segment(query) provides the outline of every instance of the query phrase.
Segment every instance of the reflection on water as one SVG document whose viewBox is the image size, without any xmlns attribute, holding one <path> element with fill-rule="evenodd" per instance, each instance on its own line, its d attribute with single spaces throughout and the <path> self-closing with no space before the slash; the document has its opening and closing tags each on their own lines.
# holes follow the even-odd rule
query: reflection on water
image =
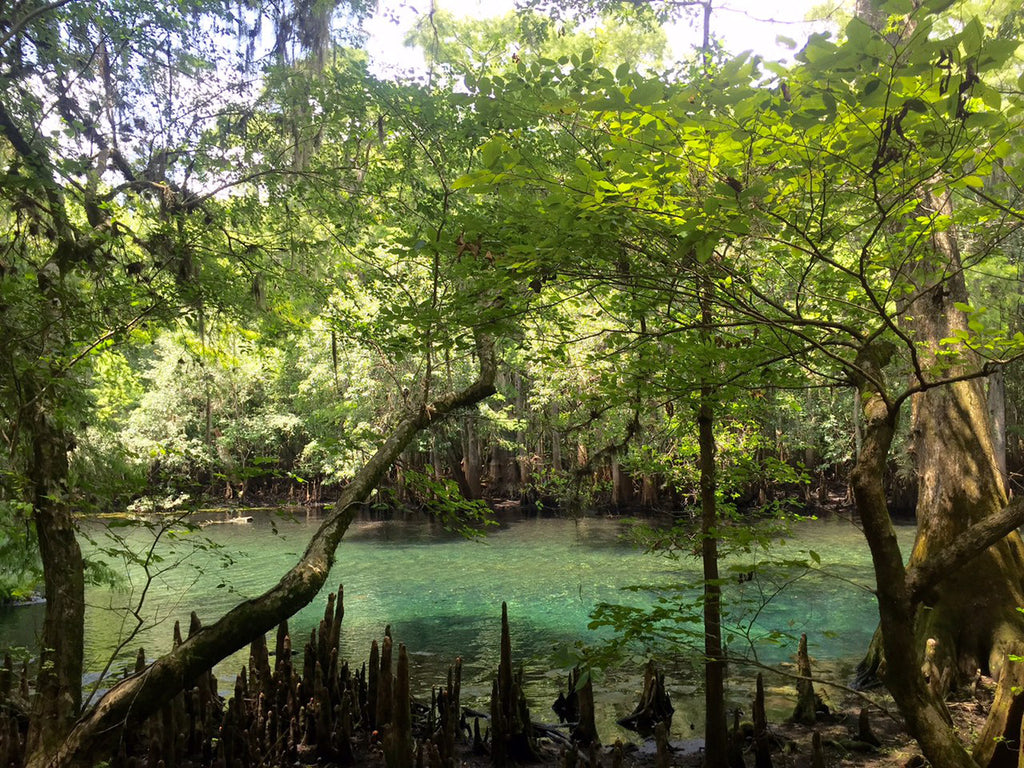
<svg viewBox="0 0 1024 768">
<path fill-rule="evenodd" d="M 462 655 L 464 703 L 484 710 L 498 656 L 501 601 L 508 602 L 515 656 L 523 661 L 535 720 L 553 720 L 549 708 L 566 671 L 551 668 L 553 652 L 597 639 L 587 628 L 594 605 L 603 601 L 641 605 L 652 600 L 646 592 L 622 592 L 627 585 L 699 580 L 699 560 L 670 561 L 641 553 L 623 538 L 630 523 L 599 518 L 581 520 L 535 519 L 510 521 L 480 541 L 467 541 L 421 519 L 355 522 L 339 548 L 330 584 L 345 584 L 342 656 L 359 665 L 367 657 L 370 644 L 390 624 L 394 638 L 410 649 L 414 688 L 440 684 L 455 656 Z M 240 600 L 263 592 L 299 557 L 319 519 L 301 512 L 294 517 L 254 512 L 251 524 L 210 524 L 197 533 L 164 534 L 142 612 L 150 627 L 124 649 L 113 669 L 130 668 L 140 644 L 150 657 L 169 648 L 174 620 L 187 627 L 189 610 L 195 610 L 204 624 L 212 622 Z M 877 620 L 873 596 L 851 582 L 870 583 L 870 560 L 861 534 L 846 521 L 798 523 L 786 545 L 773 549 L 773 558 L 807 559 L 804 550 L 814 550 L 831 577 L 768 566 L 762 553 L 758 579 L 726 587 L 726 600 L 747 602 L 759 609 L 757 634 L 775 630 L 794 636 L 807 632 L 813 656 L 850 663 L 865 649 Z M 88 593 L 86 667 L 94 676 L 135 622 L 122 608 L 136 604 L 147 581 L 136 567 L 117 589 L 90 586 Z M 693 653 L 665 648 L 662 666 L 668 668 L 679 736 L 687 736 L 703 721 Z M 639 664 L 607 672 L 598 678 L 600 733 L 607 740 L 623 734 L 611 722 L 632 710 L 642 683 Z M 32 646 L 42 620 L 40 606 L 0 610 L 0 646 Z M 289 621 L 292 635 L 298 649 L 322 615 L 327 592 Z M 796 644 L 758 645 L 758 659 L 771 664 L 790 660 Z M 150 532 L 118 528 L 140 555 L 146 552 L 154 540 Z M 225 688 L 248 656 L 242 651 L 217 669 Z M 750 684 L 736 683 L 733 696 L 746 702 Z M 900 533 L 908 549 L 914 530 L 907 528 Z M 736 634 L 731 643 L 733 650 L 744 647 L 744 638 Z M 91 532 L 100 547 L 105 542 L 98 527 Z"/>
</svg>

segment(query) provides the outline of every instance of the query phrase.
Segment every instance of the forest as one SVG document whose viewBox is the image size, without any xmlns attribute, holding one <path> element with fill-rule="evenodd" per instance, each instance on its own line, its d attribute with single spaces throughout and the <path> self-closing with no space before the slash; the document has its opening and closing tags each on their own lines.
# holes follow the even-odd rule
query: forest
<svg viewBox="0 0 1024 768">
<path fill-rule="evenodd" d="M 788 57 L 727 47 L 728 15 L 714 0 L 527 0 L 505 15 L 468 19 L 430 3 L 405 39 L 423 65 L 384 73 L 371 60 L 367 22 L 399 9 L 358 0 L 8 0 L 0 6 L 0 581 L 0 612 L 40 611 L 34 647 L 17 649 L 0 621 L 0 763 L 31 768 L 100 765 L 505 765 L 543 760 L 510 649 L 517 614 L 504 616 L 489 714 L 459 706 L 459 663 L 427 706 L 411 702 L 407 649 L 386 636 L 359 673 L 338 658 L 343 595 L 323 594 L 348 581 L 348 534 L 362 519 L 422 518 L 460 538 L 486 537 L 497 512 L 575 520 L 637 517 L 638 546 L 666 568 L 695 569 L 689 592 L 630 609 L 603 602 L 588 620 L 616 645 L 684 635 L 698 671 L 703 740 L 696 765 L 847 765 L 845 753 L 769 754 L 762 690 L 746 742 L 728 689 L 744 668 L 727 618 L 735 584 L 762 578 L 751 553 L 769 551 L 788 526 L 843 512 L 856 522 L 876 629 L 849 690 L 873 682 L 916 752 L 903 764 L 950 768 L 1024 766 L 1024 473 L 1024 175 L 1024 10 L 1012 0 L 857 0 L 812 8 L 820 32 L 779 42 Z M 209 552 L 227 609 L 174 631 L 174 644 L 116 674 L 147 621 L 146 593 L 188 550 Z M 250 592 L 211 522 L 249 523 L 264 509 L 303 510 L 305 537 L 259 590 Z M 624 765 L 621 747 L 599 753 L 590 720 L 603 655 L 583 649 L 568 680 L 574 725 L 553 765 Z M 99 676 L 92 664 L 95 590 L 142 578 L 138 603 L 119 609 L 126 635 Z M 810 724 L 816 708 L 805 637 L 793 676 Z M 662 677 L 651 662 L 644 677 L 642 715 L 664 715 Z M 249 647 L 248 677 L 219 687 L 211 668 Z M 988 696 L 976 728 L 956 723 L 955 706 L 984 687 Z M 323 617 L 309 641 L 283 627 L 308 605 Z M 395 568 L 410 585 L 421 566 L 411 549 Z M 700 42 L 684 53 L 669 44 L 682 26 Z M 655 726 L 656 766 L 674 764 Z M 203 600 L 183 591 L 178 608 L 203 613 Z M 818 567 L 828 551 L 807 551 L 801 567 Z"/>
</svg>

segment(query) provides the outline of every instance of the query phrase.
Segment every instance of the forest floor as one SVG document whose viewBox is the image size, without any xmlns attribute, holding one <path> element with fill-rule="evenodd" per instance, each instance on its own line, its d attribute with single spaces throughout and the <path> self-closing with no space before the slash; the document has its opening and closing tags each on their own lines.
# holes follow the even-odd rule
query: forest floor
<svg viewBox="0 0 1024 768">
<path fill-rule="evenodd" d="M 773 768 L 816 768 L 812 758 L 812 739 L 815 732 L 821 735 L 825 768 L 925 768 L 930 765 L 923 757 L 919 747 L 904 729 L 890 698 L 876 691 L 871 698 L 882 703 L 886 710 L 870 707 L 870 729 L 881 744 L 875 749 L 857 740 L 859 715 L 864 701 L 851 693 L 838 702 L 839 709 L 813 726 L 786 723 L 769 725 L 773 746 L 771 756 Z M 653 741 L 625 746 L 620 758 L 615 757 L 615 747 L 605 745 L 596 752 L 597 766 L 631 768 L 701 768 L 703 761 L 703 739 L 670 742 L 668 755 L 660 757 Z M 983 677 L 970 694 L 946 703 L 963 743 L 970 745 L 983 724 L 994 696 L 995 681 Z M 563 745 L 541 738 L 542 768 L 571 767 L 588 768 L 591 764 L 591 755 L 582 755 L 576 760 L 568 759 Z M 489 756 L 474 754 L 467 750 L 456 763 L 464 768 L 491 768 Z M 744 748 L 744 765 L 756 765 L 752 746 L 748 741 Z"/>
<path fill-rule="evenodd" d="M 864 702 L 851 694 L 840 703 L 842 708 L 813 726 L 785 723 L 768 725 L 774 745 L 771 755 L 773 768 L 813 768 L 812 753 L 812 740 L 814 732 L 820 733 L 823 746 L 824 765 L 830 768 L 841 766 L 854 768 L 924 768 L 930 764 L 923 758 L 920 749 L 904 728 L 893 703 L 887 696 L 873 696 L 886 704 L 886 713 L 870 707 L 870 728 L 881 744 L 875 749 L 857 740 L 859 714 Z M 994 696 L 995 681 L 984 677 L 971 694 L 960 699 L 948 701 L 947 706 L 963 742 L 969 745 L 983 725 Z M 672 742 L 667 762 L 659 761 L 653 741 L 626 751 L 623 768 L 661 768 L 666 765 L 681 768 L 701 768 L 703 740 L 693 740 L 685 742 Z M 744 761 L 747 766 L 756 765 L 752 745 L 748 742 L 744 750 Z M 600 764 L 613 765 L 610 754 Z M 564 761 L 552 761 L 553 766 Z"/>
</svg>

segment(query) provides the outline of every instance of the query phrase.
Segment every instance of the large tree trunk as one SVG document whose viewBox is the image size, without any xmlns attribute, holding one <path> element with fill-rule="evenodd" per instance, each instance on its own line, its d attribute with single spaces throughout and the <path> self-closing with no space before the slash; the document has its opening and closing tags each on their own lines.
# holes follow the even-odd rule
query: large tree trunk
<svg viewBox="0 0 1024 768">
<path fill-rule="evenodd" d="M 968 330 L 967 318 L 960 307 L 969 303 L 956 229 L 935 225 L 924 258 L 909 258 L 894 276 L 910 284 L 911 292 L 898 306 L 898 322 L 912 357 L 914 385 L 921 388 L 912 401 L 912 437 L 918 484 L 918 534 L 908 568 L 924 569 L 960 544 L 969 528 L 990 521 L 1002 513 L 1008 502 L 994 448 L 980 361 L 966 348 L 952 364 L 942 341 Z M 938 711 L 922 694 L 924 679 L 920 671 L 927 647 L 931 646 L 931 679 L 924 694 L 942 696 L 949 686 L 980 669 L 998 678 L 1004 667 L 1009 649 L 1024 645 L 1024 618 L 1016 609 L 1024 603 L 1024 544 L 1015 530 L 998 540 L 920 595 L 922 603 L 907 603 L 894 561 L 882 572 L 877 554 L 887 536 L 880 530 L 868 530 L 873 507 L 885 501 L 873 498 L 865 486 L 882 478 L 883 463 L 870 469 L 859 459 L 854 486 L 858 504 L 875 559 L 887 684 L 932 765 L 978 765 L 952 747 L 952 729 L 933 719 Z M 922 184 L 918 218 L 952 218 L 954 204 L 940 176 Z M 1020 707 L 1013 708 L 1015 723 L 1008 723 L 1009 707 L 994 707 L 978 744 L 1009 731 L 1020 733 Z M 876 0 L 857 0 L 856 15 L 877 30 L 884 28 L 886 15 Z M 861 381 L 861 399 L 881 396 L 880 379 Z M 865 452 L 877 416 L 865 405 Z M 943 377 L 952 383 L 934 386 Z"/>
<path fill-rule="evenodd" d="M 987 411 L 980 381 L 962 382 L 920 394 L 915 405 L 914 445 L 918 464 L 918 533 L 910 564 L 919 564 L 956 541 L 969 526 L 1001 510 L 1006 504 L 1001 477 L 989 437 Z M 1015 531 L 972 561 L 969 565 L 945 579 L 929 598 L 918 625 L 918 645 L 922 652 L 928 638 L 937 640 L 941 667 L 950 669 L 949 685 L 972 678 L 978 669 L 998 679 L 1009 647 L 1016 641 L 1024 641 L 1024 622 L 1017 608 L 1024 605 L 1024 545 Z"/>
<path fill-rule="evenodd" d="M 921 659 L 914 640 L 917 603 L 908 586 L 907 574 L 888 510 L 883 481 L 899 410 L 884 398 L 882 371 L 892 350 L 876 347 L 864 350 L 858 359 L 859 377 L 858 388 L 864 411 L 864 442 L 851 478 L 858 511 L 871 552 L 876 578 L 881 634 L 886 661 L 885 681 L 907 723 L 908 730 L 918 741 L 932 765 L 948 768 L 977 768 L 961 744 L 946 719 L 944 707 L 925 683 L 920 671 Z"/>
<path fill-rule="evenodd" d="M 957 542 L 969 527 L 999 513 L 1007 504 L 1005 487 L 992 438 L 993 434 L 983 378 L 978 377 L 926 390 L 914 396 L 912 434 L 918 476 L 917 535 L 910 565 L 920 565 Z M 1024 604 L 1024 542 L 1015 530 L 942 581 L 938 588 L 927 594 L 916 625 L 917 658 L 922 659 L 928 643 L 934 652 L 933 685 L 940 694 L 980 670 L 998 679 L 1012 650 L 1024 645 L 1024 617 L 1017 609 Z M 912 300 L 902 312 L 901 324 L 912 333 L 924 372 L 937 362 L 942 340 L 968 328 L 967 318 L 959 307 L 969 301 L 955 232 L 948 230 L 933 235 L 932 250 L 945 275 L 941 281 L 923 274 Z M 994 706 L 977 742 L 981 747 L 1010 730 L 1020 733 L 1020 707 Z M 930 215 L 950 215 L 953 209 L 948 194 L 930 193 L 925 197 L 924 209 Z M 950 373 L 964 375 L 982 370 L 979 361 L 966 350 L 961 361 Z M 990 757 L 987 750 L 982 751 L 988 765 Z"/>
<path fill-rule="evenodd" d="M 983 378 L 976 378 L 926 390 L 914 396 L 912 434 L 918 481 L 918 533 L 910 563 L 916 566 L 955 542 L 969 526 L 1001 511 L 1008 501 L 995 452 Z M 1024 604 L 1024 543 L 1015 531 L 951 576 L 929 597 L 917 627 L 919 653 L 928 639 L 936 639 L 940 666 L 948 670 L 949 686 L 972 677 L 978 669 L 998 678 L 1010 644 L 1024 643 L 1024 618 L 1016 609 Z M 937 362 L 942 340 L 968 328 L 966 315 L 956 306 L 969 302 L 958 247 L 952 230 L 934 234 L 931 247 L 938 263 L 927 266 L 933 276 L 937 265 L 945 271 L 942 281 L 923 273 L 912 301 L 901 311 L 901 323 L 912 335 L 925 373 Z M 925 197 L 925 211 L 931 215 L 951 215 L 952 209 L 948 194 L 931 193 Z M 963 359 L 950 373 L 963 375 L 982 370 L 980 363 L 966 350 Z"/>
<path fill-rule="evenodd" d="M 476 430 L 476 421 L 470 416 L 466 416 L 463 421 L 462 427 L 463 445 L 463 470 L 465 475 L 468 491 L 467 498 L 474 500 L 482 499 L 483 489 L 481 482 L 481 469 L 482 463 L 480 451 L 480 440 Z"/>
<path fill-rule="evenodd" d="M 988 376 L 988 386 L 987 395 L 988 409 L 992 426 L 992 438 L 996 462 L 1002 478 L 1004 490 L 1009 494 L 1009 478 L 1007 465 L 1006 395 L 1004 368 L 1000 366 Z"/>
<path fill-rule="evenodd" d="M 193 682 L 197 676 L 227 656 L 244 647 L 312 601 L 325 584 L 333 564 L 335 551 L 358 507 L 416 435 L 454 410 L 478 402 L 494 392 L 495 356 L 492 340 L 480 337 L 477 346 L 481 365 L 477 380 L 464 389 L 421 406 L 397 424 L 389 437 L 346 487 L 331 514 L 327 516 L 313 536 L 301 559 L 267 593 L 235 606 L 218 621 L 190 636 L 187 640 L 140 672 L 114 685 L 90 712 L 84 714 L 54 750 L 41 743 L 29 756 L 27 768 L 60 768 L 90 764 L 97 758 L 115 753 L 116 740 L 127 730 L 138 729 L 143 721 Z"/>
</svg>

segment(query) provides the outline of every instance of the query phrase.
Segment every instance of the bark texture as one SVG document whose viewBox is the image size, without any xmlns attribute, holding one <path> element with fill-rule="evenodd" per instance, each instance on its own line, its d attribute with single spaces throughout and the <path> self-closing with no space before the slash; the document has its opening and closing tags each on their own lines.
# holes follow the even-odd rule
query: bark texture
<svg viewBox="0 0 1024 768">
<path fill-rule="evenodd" d="M 719 582 L 717 524 L 716 481 L 714 425 L 710 391 L 705 390 L 698 417 L 698 433 L 700 456 L 700 488 L 702 512 L 702 556 L 704 587 L 703 605 L 705 645 L 705 768 L 727 768 L 728 739 L 724 692 L 725 662 L 722 644 L 721 587 Z"/>
<path fill-rule="evenodd" d="M 911 731 L 932 764 L 955 768 L 979 765 L 958 741 L 941 700 L 949 686 L 981 669 L 999 678 L 1011 647 L 1024 638 L 1024 623 L 1016 609 L 1024 599 L 1020 574 L 1024 573 L 1024 548 L 1013 524 L 1019 518 L 1016 506 L 1009 509 L 993 447 L 980 363 L 966 351 L 953 362 L 941 355 L 942 341 L 968 325 L 958 304 L 967 304 L 967 293 L 955 233 L 948 229 L 934 234 L 928 256 L 898 276 L 909 281 L 913 290 L 899 308 L 900 327 L 912 364 L 912 437 L 918 477 L 917 537 L 908 569 L 904 569 L 886 505 L 882 483 L 899 405 L 887 400 L 882 371 L 892 350 L 866 348 L 858 359 L 858 383 L 865 419 L 863 446 L 852 478 L 855 497 L 874 561 L 885 667 L 883 677 Z M 1019 728 L 1019 723 L 1006 721 L 1015 710 L 996 706 L 978 743 Z M 949 216 L 953 210 L 947 193 L 925 192 L 920 213 L 931 216 Z"/>
</svg>

